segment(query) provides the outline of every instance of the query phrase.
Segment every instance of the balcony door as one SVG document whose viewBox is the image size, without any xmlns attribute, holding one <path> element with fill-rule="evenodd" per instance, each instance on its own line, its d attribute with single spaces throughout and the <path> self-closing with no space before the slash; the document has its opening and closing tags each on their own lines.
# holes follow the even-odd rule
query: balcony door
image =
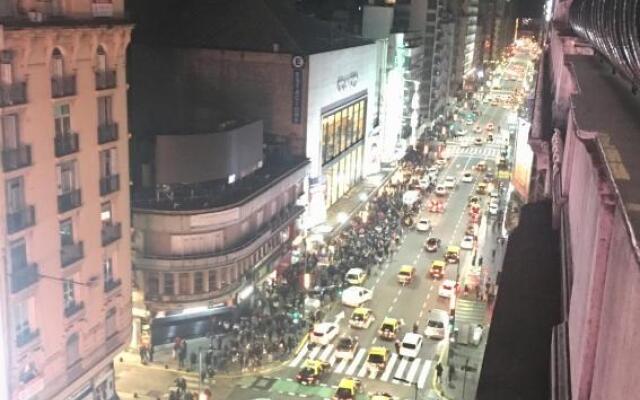
<svg viewBox="0 0 640 400">
<path fill-rule="evenodd" d="M 10 258 L 11 268 L 12 271 L 16 271 L 22 268 L 24 268 L 28 265 L 27 258 L 26 242 L 21 239 L 10 244 L 9 254 Z"/>
<path fill-rule="evenodd" d="M 100 152 L 100 169 L 101 177 L 108 177 L 117 174 L 116 169 L 116 154 L 115 149 L 109 149 Z"/>
<path fill-rule="evenodd" d="M 63 194 L 68 193 L 76 189 L 76 178 L 75 161 L 69 161 L 60 164 L 58 168 L 58 175 L 59 183 L 58 181 L 59 194 Z"/>
<path fill-rule="evenodd" d="M 54 109 L 54 116 L 55 132 L 56 136 L 57 136 L 69 133 L 71 130 L 70 108 L 69 104 L 57 104 Z"/>
<path fill-rule="evenodd" d="M 51 62 L 51 73 L 53 78 L 61 78 L 64 73 L 64 59 L 62 54 L 60 50 L 56 48 L 53 50 Z M 54 0 L 54 7 L 60 1 Z"/>
<path fill-rule="evenodd" d="M 61 221 L 59 226 L 59 230 L 60 242 L 62 247 L 74 245 L 73 225 L 71 219 L 66 219 L 68 220 Z"/>
<path fill-rule="evenodd" d="M 10 85 L 14 82 L 13 59 L 13 52 L 5 50 L 0 53 L 0 83 L 3 85 Z"/>
<path fill-rule="evenodd" d="M 24 184 L 23 177 L 19 176 L 11 179 L 6 182 L 7 211 L 11 214 L 19 211 L 23 208 L 25 203 L 24 188 Z"/>
<path fill-rule="evenodd" d="M 0 124 L 0 128 L 2 131 L 2 145 L 3 149 L 16 149 L 20 143 L 17 114 L 9 114 L 1 117 Z"/>
<path fill-rule="evenodd" d="M 98 105 L 98 125 L 104 125 L 111 124 L 113 120 L 112 113 L 112 96 L 104 96 L 97 99 Z"/>
</svg>

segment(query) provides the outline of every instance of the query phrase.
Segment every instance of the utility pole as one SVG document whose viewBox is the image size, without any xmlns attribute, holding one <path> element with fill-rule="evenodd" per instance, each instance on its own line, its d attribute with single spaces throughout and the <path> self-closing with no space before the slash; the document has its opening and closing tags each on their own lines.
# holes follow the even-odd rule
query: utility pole
<svg viewBox="0 0 640 400">
<path fill-rule="evenodd" d="M 465 398 L 466 381 L 468 368 L 469 366 L 469 358 L 467 358 L 465 363 L 464 370 L 463 387 L 462 396 L 462 400 L 466 399 Z"/>
</svg>

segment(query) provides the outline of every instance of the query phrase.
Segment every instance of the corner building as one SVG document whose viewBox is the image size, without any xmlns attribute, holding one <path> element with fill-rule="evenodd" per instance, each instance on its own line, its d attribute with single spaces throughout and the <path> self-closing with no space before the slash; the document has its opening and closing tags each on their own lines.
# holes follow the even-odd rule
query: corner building
<svg viewBox="0 0 640 400">
<path fill-rule="evenodd" d="M 128 133 L 126 103 L 125 54 L 132 26 L 123 18 L 123 0 L 103 1 L 78 0 L 42 2 L 35 1 L 5 1 L 0 8 L 0 122 L 2 151 L 0 204 L 3 214 L 0 220 L 0 313 L 2 320 L 0 327 L 0 398 L 25 400 L 76 399 L 115 399 L 112 359 L 129 341 L 131 316 L 130 277 Z"/>
</svg>

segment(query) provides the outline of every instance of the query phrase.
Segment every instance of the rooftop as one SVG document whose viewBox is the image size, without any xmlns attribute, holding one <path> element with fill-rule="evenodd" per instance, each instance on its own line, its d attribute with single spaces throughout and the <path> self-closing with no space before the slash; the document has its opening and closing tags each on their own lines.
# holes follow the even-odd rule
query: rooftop
<svg viewBox="0 0 640 400">
<path fill-rule="evenodd" d="M 285 177 L 298 170 L 306 167 L 309 161 L 303 158 L 283 157 L 276 161 L 272 159 L 265 160 L 265 165 L 251 174 L 231 184 L 221 180 L 191 184 L 162 185 L 158 188 L 145 188 L 136 190 L 133 194 L 132 207 L 135 212 L 172 211 L 172 212 L 181 211 L 187 212 L 194 211 L 216 209 L 222 210 L 245 202 L 259 195 Z"/>
<path fill-rule="evenodd" d="M 71 29 L 76 28 L 86 28 L 123 25 L 132 25 L 131 21 L 124 17 L 98 17 L 88 16 L 85 18 L 75 18 L 60 16 L 48 16 L 40 22 L 33 21 L 25 17 L 1 16 L 1 23 L 5 30 L 14 30 L 40 28 L 67 28 Z"/>
<path fill-rule="evenodd" d="M 581 131 L 598 133 L 598 139 L 603 149 L 606 160 L 629 218 L 635 236 L 640 230 L 640 156 L 640 134 L 640 98 L 632 94 L 629 83 L 618 76 L 611 74 L 611 70 L 607 63 L 600 63 L 596 57 L 579 55 L 566 56 L 566 62 L 570 64 L 576 79 L 578 93 L 571 95 L 576 124 Z"/>
<path fill-rule="evenodd" d="M 136 20 L 133 38 L 133 42 L 177 47 L 223 49 L 240 51 L 273 52 L 276 44 L 278 53 L 306 55 L 371 44 L 371 41 L 336 30 L 331 23 L 300 14 L 294 9 L 291 1 L 282 0 L 131 0 L 130 5 Z"/>
</svg>

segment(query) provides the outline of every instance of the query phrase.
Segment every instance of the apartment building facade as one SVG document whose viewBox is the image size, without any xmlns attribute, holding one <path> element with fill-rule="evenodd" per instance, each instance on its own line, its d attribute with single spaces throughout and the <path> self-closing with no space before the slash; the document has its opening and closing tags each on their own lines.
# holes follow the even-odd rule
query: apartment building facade
<svg viewBox="0 0 640 400">
<path fill-rule="evenodd" d="M 0 207 L 5 214 L 0 220 L 2 258 L 0 280 L 2 327 L 0 345 L 5 351 L 0 371 L 7 385 L 0 385 L 0 399 L 115 399 L 112 359 L 129 341 L 131 309 L 130 286 L 128 147 L 126 100 L 125 53 L 132 28 L 124 18 L 123 0 L 103 1 L 75 0 L 70 1 L 8 1 L 0 10 L 0 127 L 2 135 L 2 155 Z"/>
</svg>

